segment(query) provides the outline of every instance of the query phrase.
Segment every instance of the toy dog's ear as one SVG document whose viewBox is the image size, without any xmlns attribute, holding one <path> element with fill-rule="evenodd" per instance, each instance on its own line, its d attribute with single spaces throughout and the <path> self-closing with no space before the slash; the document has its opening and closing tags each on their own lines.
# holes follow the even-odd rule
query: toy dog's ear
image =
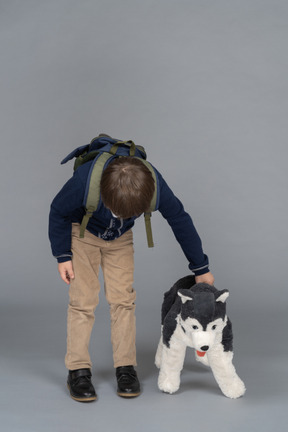
<svg viewBox="0 0 288 432">
<path fill-rule="evenodd" d="M 225 290 L 220 291 L 217 293 L 216 302 L 220 302 L 225 303 L 229 295 L 229 291 L 224 289 Z"/>
<path fill-rule="evenodd" d="M 187 302 L 188 301 L 194 300 L 193 299 L 192 294 L 187 290 L 183 289 L 178 291 L 178 295 L 179 295 L 183 304 Z"/>
</svg>

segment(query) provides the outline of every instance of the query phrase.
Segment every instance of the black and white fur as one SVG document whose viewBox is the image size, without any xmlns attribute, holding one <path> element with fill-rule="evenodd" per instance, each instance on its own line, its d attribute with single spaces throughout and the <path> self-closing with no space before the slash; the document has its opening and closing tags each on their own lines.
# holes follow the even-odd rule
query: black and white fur
<svg viewBox="0 0 288 432">
<path fill-rule="evenodd" d="M 233 339 L 231 322 L 226 314 L 226 300 L 229 295 L 228 290 L 219 291 L 214 287 L 204 283 L 195 284 L 195 277 L 191 275 L 180 279 L 164 296 L 162 307 L 162 317 L 161 336 L 156 354 L 155 363 L 159 370 L 158 386 L 160 390 L 171 394 L 177 391 L 180 385 L 180 376 L 183 365 L 187 346 L 196 349 L 196 359 L 212 369 L 215 379 L 224 395 L 230 398 L 237 398 L 245 394 L 245 385 L 238 375 L 232 363 L 233 353 L 232 343 Z M 205 352 L 205 356 L 199 356 Z"/>
</svg>

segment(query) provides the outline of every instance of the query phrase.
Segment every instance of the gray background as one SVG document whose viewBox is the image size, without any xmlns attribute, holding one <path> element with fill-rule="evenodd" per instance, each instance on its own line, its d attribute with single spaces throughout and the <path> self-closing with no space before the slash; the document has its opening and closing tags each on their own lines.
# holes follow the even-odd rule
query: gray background
<svg viewBox="0 0 288 432">
<path fill-rule="evenodd" d="M 0 409 L 3 430 L 14 432 L 102 430 L 172 431 L 176 428 L 231 431 L 284 431 L 287 418 L 287 193 L 287 69 L 288 5 L 286 0 L 157 0 L 81 0 L 0 0 L 1 116 L 1 204 Z M 188 350 L 180 391 L 171 397 L 157 390 L 157 371 L 153 363 L 160 330 L 160 311 L 163 294 L 177 279 L 189 273 L 186 260 L 161 214 L 152 215 L 155 249 L 147 250 L 143 221 L 135 226 L 138 369 L 144 391 L 141 397 L 129 401 L 116 397 L 110 338 L 108 307 L 102 294 L 91 345 L 94 380 L 99 399 L 95 404 L 82 405 L 71 400 L 65 387 L 66 374 L 63 359 L 65 353 L 67 288 L 60 280 L 47 238 L 49 203 L 72 173 L 72 164 L 60 168 L 59 162 L 73 148 L 86 143 L 101 132 L 145 146 L 151 161 L 155 164 L 192 216 L 210 260 L 217 288 L 229 288 L 228 313 L 234 325 L 235 366 L 249 389 L 243 398 L 233 401 L 222 396 L 209 370 L 195 363 L 193 352 Z"/>
</svg>

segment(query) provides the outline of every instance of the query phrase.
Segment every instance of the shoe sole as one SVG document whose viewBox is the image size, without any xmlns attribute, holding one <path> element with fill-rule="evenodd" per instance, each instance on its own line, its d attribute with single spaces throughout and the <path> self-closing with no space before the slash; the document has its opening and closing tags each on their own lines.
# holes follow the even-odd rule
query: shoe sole
<svg viewBox="0 0 288 432">
<path fill-rule="evenodd" d="M 92 397 L 86 398 L 82 398 L 76 397 L 72 394 L 69 384 L 67 384 L 67 387 L 70 393 L 71 398 L 76 401 L 81 402 L 91 402 L 97 400 L 97 395 Z"/>
<path fill-rule="evenodd" d="M 138 392 L 140 393 L 125 393 L 117 392 L 117 395 L 124 398 L 133 398 L 138 396 L 142 393 Z"/>
</svg>

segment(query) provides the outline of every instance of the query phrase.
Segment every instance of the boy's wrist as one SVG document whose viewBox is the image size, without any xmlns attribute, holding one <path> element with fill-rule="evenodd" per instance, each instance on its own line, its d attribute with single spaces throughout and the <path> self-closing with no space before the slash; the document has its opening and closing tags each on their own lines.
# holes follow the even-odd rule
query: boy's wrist
<svg viewBox="0 0 288 432">
<path fill-rule="evenodd" d="M 62 263 L 65 262 L 70 261 L 72 260 L 72 256 L 70 255 L 66 255 L 64 256 L 60 256 L 56 257 L 58 263 Z"/>
<path fill-rule="evenodd" d="M 192 270 L 195 276 L 198 276 L 203 275 L 210 272 L 209 267 L 205 267 L 204 269 L 196 270 Z"/>
<path fill-rule="evenodd" d="M 205 283 L 210 285 L 214 285 L 215 279 L 212 273 L 210 272 L 209 272 L 202 275 L 195 276 L 195 279 L 196 283 Z"/>
</svg>

